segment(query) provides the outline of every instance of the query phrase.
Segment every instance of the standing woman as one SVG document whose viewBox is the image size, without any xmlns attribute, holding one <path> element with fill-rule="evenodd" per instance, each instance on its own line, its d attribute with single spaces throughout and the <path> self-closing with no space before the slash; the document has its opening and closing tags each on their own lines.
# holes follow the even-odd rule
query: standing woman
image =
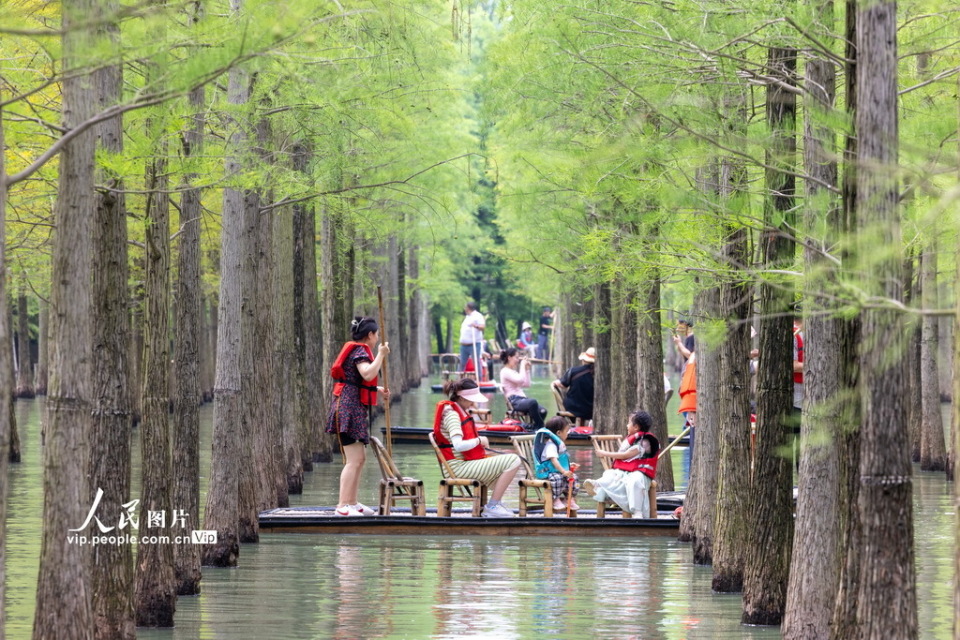
<svg viewBox="0 0 960 640">
<path fill-rule="evenodd" d="M 339 500 L 336 511 L 337 516 L 374 515 L 374 510 L 358 502 L 358 492 L 361 473 L 365 460 L 365 445 L 369 443 L 370 411 L 377 401 L 377 390 L 383 391 L 385 397 L 389 398 L 389 391 L 377 386 L 377 377 L 384 360 L 390 350 L 387 343 L 379 345 L 375 358 L 372 349 L 379 342 L 378 326 L 375 320 L 369 317 L 355 317 L 351 324 L 352 341 L 345 343 L 331 368 L 331 375 L 336 381 L 333 392 L 334 398 L 328 417 L 326 433 L 336 434 L 344 460 L 344 466 L 340 477 Z"/>
<path fill-rule="evenodd" d="M 522 358 L 517 348 L 511 347 L 500 351 L 500 358 L 503 363 L 500 373 L 501 390 L 515 411 L 526 413 L 530 418 L 535 431 L 544 427 L 544 419 L 546 415 L 546 409 L 541 407 L 537 400 L 527 397 L 523 389 L 530 386 L 530 363 L 526 358 Z"/>
</svg>

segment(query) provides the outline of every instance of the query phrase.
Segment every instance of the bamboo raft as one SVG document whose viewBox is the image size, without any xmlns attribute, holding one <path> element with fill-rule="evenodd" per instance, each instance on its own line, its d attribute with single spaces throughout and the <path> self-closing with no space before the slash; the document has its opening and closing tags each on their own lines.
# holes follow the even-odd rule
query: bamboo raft
<svg viewBox="0 0 960 640">
<path fill-rule="evenodd" d="M 522 536 L 544 536 L 567 535 L 603 537 L 677 536 L 680 521 L 672 516 L 673 510 L 682 504 L 683 493 L 658 496 L 658 518 L 625 518 L 618 512 L 608 511 L 606 517 L 598 518 L 595 511 L 583 509 L 574 517 L 544 518 L 540 512 L 520 518 L 493 518 L 471 517 L 471 509 L 454 509 L 451 517 L 437 517 L 435 509 L 428 509 L 425 516 L 412 515 L 410 509 L 393 509 L 390 515 L 343 517 L 334 515 L 334 507 L 301 507 L 273 509 L 259 514 L 260 533 L 298 533 L 387 535 Z"/>
<path fill-rule="evenodd" d="M 392 444 L 428 444 L 428 435 L 433 429 L 426 427 L 391 426 L 391 432 Z M 491 445 L 504 446 L 511 446 L 511 436 L 524 435 L 525 432 L 501 431 L 482 430 L 482 425 L 478 425 L 478 434 L 487 437 Z M 589 434 L 583 434 L 572 432 L 567 437 L 566 443 L 567 447 L 592 447 Z M 689 436 L 682 436 L 677 446 L 689 446 Z M 677 436 L 668 436 L 668 444 L 677 439 Z M 381 427 L 381 433 L 386 435 L 386 427 Z"/>
</svg>

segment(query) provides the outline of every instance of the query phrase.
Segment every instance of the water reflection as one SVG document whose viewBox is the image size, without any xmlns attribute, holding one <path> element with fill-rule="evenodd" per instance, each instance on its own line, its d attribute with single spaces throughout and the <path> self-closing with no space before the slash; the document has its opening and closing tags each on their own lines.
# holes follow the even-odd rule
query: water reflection
<svg viewBox="0 0 960 640">
<path fill-rule="evenodd" d="M 260 545 L 243 545 L 237 570 L 204 570 L 201 596 L 178 599 L 175 630 L 139 630 L 139 638 L 172 640 L 204 638 L 537 638 L 670 639 L 729 637 L 758 639 L 780 637 L 777 629 L 744 628 L 739 623 L 741 598 L 710 593 L 710 568 L 691 565 L 689 546 L 666 538 L 612 539 L 565 537 L 458 538 L 417 536 L 336 536 L 265 534 Z M 7 576 L 7 638 L 29 638 L 38 565 L 42 504 L 40 473 L 39 422 L 41 402 L 21 401 L 16 403 L 22 434 L 24 462 L 11 468 Z M 949 638 L 953 617 L 951 594 L 954 518 L 951 488 L 940 474 L 914 472 L 919 617 L 922 638 Z M 432 503 L 439 475 L 433 453 L 427 446 L 399 445 L 394 454 L 403 472 L 423 479 Z M 320 465 L 306 477 L 305 494 L 291 497 L 294 504 L 332 504 L 336 499 L 339 464 Z M 203 409 L 201 476 L 204 487 L 209 467 L 210 405 Z M 375 503 L 378 475 L 376 465 L 367 464 L 360 491 Z M 401 403 L 409 407 L 432 407 L 439 397 L 426 389 Z M 571 450 L 588 475 L 594 459 L 588 450 Z M 135 431 L 133 484 L 139 485 L 139 446 Z M 674 449 L 674 469 L 682 469 L 686 450 Z M 516 505 L 515 489 L 506 500 Z"/>
</svg>

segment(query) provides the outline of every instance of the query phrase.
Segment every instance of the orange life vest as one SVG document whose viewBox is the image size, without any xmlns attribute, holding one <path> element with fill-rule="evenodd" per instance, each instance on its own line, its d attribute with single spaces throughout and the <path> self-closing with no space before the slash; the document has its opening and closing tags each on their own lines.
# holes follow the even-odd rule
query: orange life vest
<svg viewBox="0 0 960 640">
<path fill-rule="evenodd" d="M 374 358 L 372 350 L 368 344 L 350 341 L 345 343 L 331 367 L 331 377 L 337 381 L 333 389 L 334 396 L 340 396 L 345 385 L 349 384 L 359 387 L 359 397 L 361 404 L 370 406 L 377 404 L 377 384 L 378 380 L 376 377 L 366 383 L 357 384 L 346 380 L 346 374 L 343 368 L 349 356 L 357 347 L 363 347 L 372 362 Z"/>
<path fill-rule="evenodd" d="M 692 362 L 687 364 L 683 374 L 681 385 L 679 390 L 680 402 L 678 413 L 696 411 L 697 392 L 696 387 L 696 362 Z"/>
<path fill-rule="evenodd" d="M 804 346 L 802 334 L 799 328 L 795 324 L 794 329 L 794 340 L 797 353 L 797 362 L 804 363 Z M 803 384 L 803 371 L 793 373 L 793 382 Z"/>
<path fill-rule="evenodd" d="M 442 425 L 444 408 L 449 405 L 457 414 L 460 420 L 464 440 L 470 440 L 478 437 L 473 417 L 464 411 L 455 401 L 442 401 L 437 404 L 433 429 L 434 437 L 445 460 L 454 460 L 455 456 L 452 445 L 443 432 Z M 475 447 L 461 454 L 465 460 L 476 460 L 486 458 L 486 453 L 482 445 L 478 443 Z"/>
<path fill-rule="evenodd" d="M 633 459 L 628 461 L 619 459 L 614 461 L 613 468 L 629 472 L 640 471 L 652 479 L 655 478 L 658 459 L 655 455 L 651 457 Z M 635 444 L 646 434 L 642 431 L 627 438 L 631 447 Z"/>
</svg>

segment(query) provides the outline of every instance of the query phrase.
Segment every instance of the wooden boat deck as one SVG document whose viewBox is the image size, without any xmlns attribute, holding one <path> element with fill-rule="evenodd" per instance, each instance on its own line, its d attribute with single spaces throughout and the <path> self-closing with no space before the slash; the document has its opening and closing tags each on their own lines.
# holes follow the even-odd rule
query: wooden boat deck
<svg viewBox="0 0 960 640">
<path fill-rule="evenodd" d="M 391 431 L 392 444 L 426 444 L 428 440 L 428 435 L 432 430 L 426 427 L 392 426 Z M 487 437 L 491 445 L 502 446 L 511 446 L 510 437 L 528 434 L 532 432 L 513 432 L 484 430 L 479 424 L 478 434 Z M 568 447 L 592 447 L 590 436 L 573 432 L 568 435 L 566 442 Z M 677 446 L 689 446 L 689 437 L 683 437 Z M 668 436 L 668 443 L 672 442 L 677 436 Z M 385 436 L 386 428 L 381 426 L 381 433 Z"/>
<path fill-rule="evenodd" d="M 607 537 L 658 536 L 677 536 L 680 521 L 671 516 L 673 509 L 682 504 L 684 494 L 675 492 L 658 497 L 659 516 L 655 519 L 623 518 L 619 512 L 611 512 L 604 518 L 597 518 L 594 510 L 580 509 L 576 518 L 568 518 L 562 515 L 547 519 L 537 512 L 524 518 L 473 518 L 469 509 L 454 509 L 452 517 L 437 517 L 435 509 L 428 509 L 427 516 L 413 516 L 409 509 L 394 509 L 390 516 L 342 517 L 334 515 L 334 507 L 302 507 L 280 508 L 262 512 L 259 517 L 260 531 L 266 533 L 298 533 L 402 535 L 508 536 L 521 534 L 525 536 L 583 535 Z"/>
</svg>

